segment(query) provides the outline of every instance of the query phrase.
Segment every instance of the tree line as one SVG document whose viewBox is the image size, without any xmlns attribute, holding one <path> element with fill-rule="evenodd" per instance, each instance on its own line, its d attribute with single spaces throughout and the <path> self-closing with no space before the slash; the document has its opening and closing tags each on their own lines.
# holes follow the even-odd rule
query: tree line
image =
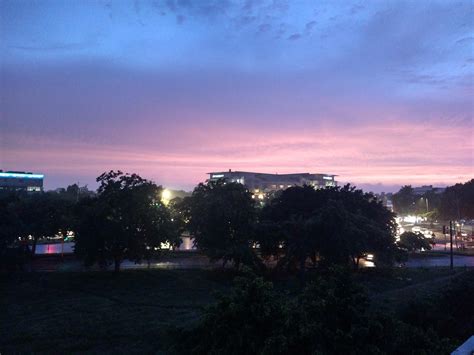
<svg viewBox="0 0 474 355">
<path fill-rule="evenodd" d="M 33 253 L 40 239 L 72 231 L 75 236 L 75 254 L 88 265 L 97 264 L 103 267 L 113 264 L 115 270 L 119 271 L 123 260 L 128 259 L 136 262 L 149 261 L 159 253 L 163 245 L 178 246 L 181 241 L 180 237 L 186 229 L 193 236 L 195 245 L 213 261 L 231 264 L 237 268 L 246 265 L 259 270 L 271 265 L 293 271 L 303 271 L 307 268 L 336 265 L 346 265 L 356 268 L 367 254 L 373 254 L 376 265 L 390 265 L 403 256 L 403 251 L 410 249 L 395 241 L 396 226 L 394 213 L 385 208 L 373 194 L 364 192 L 349 185 L 319 189 L 309 186 L 291 187 L 277 193 L 262 207 L 244 185 L 222 181 L 199 184 L 189 197 L 175 198 L 166 204 L 161 200 L 162 187 L 135 174 L 126 174 L 120 171 L 108 171 L 97 178 L 99 186 L 96 194 L 81 194 L 78 186 L 74 185 L 60 191 L 30 194 L 5 193 L 0 196 L 0 233 L 2 253 L 11 252 L 13 246 L 30 245 Z"/>
<path fill-rule="evenodd" d="M 451 220 L 474 219 L 474 179 L 464 183 L 459 183 L 452 186 L 448 186 L 441 194 L 434 191 L 428 191 L 421 195 L 416 195 L 414 189 L 409 185 L 403 186 L 398 192 L 393 195 L 393 201 L 394 209 L 398 214 L 425 215 L 431 219 Z"/>
</svg>

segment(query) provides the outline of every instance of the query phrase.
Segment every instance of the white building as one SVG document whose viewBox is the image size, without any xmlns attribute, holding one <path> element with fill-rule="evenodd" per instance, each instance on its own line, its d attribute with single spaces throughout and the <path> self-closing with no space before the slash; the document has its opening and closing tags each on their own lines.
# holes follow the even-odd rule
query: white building
<svg viewBox="0 0 474 355">
<path fill-rule="evenodd" d="M 265 193 L 285 189 L 289 187 L 296 186 L 310 185 L 316 188 L 323 188 L 337 185 L 335 178 L 336 175 L 330 174 L 293 173 L 291 174 L 275 174 L 251 172 L 229 170 L 224 172 L 214 172 L 208 173 L 209 177 L 208 181 L 216 181 L 220 179 L 223 179 L 230 182 L 236 182 L 244 185 L 251 191 Z"/>
</svg>

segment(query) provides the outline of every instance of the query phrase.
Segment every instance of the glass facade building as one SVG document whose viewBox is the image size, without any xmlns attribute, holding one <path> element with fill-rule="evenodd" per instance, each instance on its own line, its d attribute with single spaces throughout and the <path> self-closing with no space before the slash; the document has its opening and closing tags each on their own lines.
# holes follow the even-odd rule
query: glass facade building
<svg viewBox="0 0 474 355">
<path fill-rule="evenodd" d="M 3 190 L 21 191 L 36 192 L 43 191 L 43 184 L 44 174 L 35 174 L 30 172 L 10 171 L 2 172 L 4 171 L 0 170 L 0 189 Z"/>
</svg>

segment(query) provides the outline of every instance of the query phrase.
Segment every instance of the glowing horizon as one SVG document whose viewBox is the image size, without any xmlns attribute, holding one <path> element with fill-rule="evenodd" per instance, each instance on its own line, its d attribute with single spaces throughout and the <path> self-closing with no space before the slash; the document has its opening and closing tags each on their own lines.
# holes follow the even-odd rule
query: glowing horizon
<svg viewBox="0 0 474 355">
<path fill-rule="evenodd" d="M 50 189 L 78 182 L 94 187 L 95 177 L 110 169 L 135 172 L 164 186 L 188 190 L 206 178 L 206 173 L 215 170 L 243 170 L 275 173 L 304 172 L 337 174 L 339 182 L 350 182 L 367 190 L 394 191 L 404 184 L 445 186 L 474 179 L 473 79 L 474 7 L 453 1 L 370 3 L 322 1 L 315 5 L 309 2 L 265 1 L 257 2 L 221 1 L 183 2 L 179 1 L 89 2 L 68 2 L 46 1 L 30 4 L 8 0 L 0 3 L 2 39 L 0 150 L 0 169 L 33 171 L 45 174 L 45 187 Z"/>
</svg>

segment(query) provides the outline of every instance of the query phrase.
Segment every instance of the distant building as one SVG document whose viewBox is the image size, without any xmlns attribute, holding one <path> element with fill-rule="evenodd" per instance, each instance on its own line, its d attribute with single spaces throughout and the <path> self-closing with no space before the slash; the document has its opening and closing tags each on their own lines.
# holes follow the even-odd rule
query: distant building
<svg viewBox="0 0 474 355">
<path fill-rule="evenodd" d="M 220 179 L 223 179 L 230 182 L 235 182 L 243 184 L 251 191 L 255 193 L 267 193 L 285 189 L 289 187 L 296 186 L 310 185 L 316 188 L 321 188 L 338 185 L 335 179 L 336 175 L 328 174 L 295 173 L 289 174 L 274 174 L 238 171 L 230 170 L 225 172 L 213 172 L 209 173 L 209 181 L 216 181 Z"/>
<path fill-rule="evenodd" d="M 422 196 L 426 194 L 427 193 L 431 193 L 440 194 L 444 192 L 446 188 L 434 187 L 431 185 L 424 185 L 420 187 L 414 187 L 413 190 L 413 194 L 416 196 Z"/>
<path fill-rule="evenodd" d="M 393 203 L 392 199 L 393 195 L 392 193 L 387 193 L 381 192 L 383 193 L 375 194 L 375 196 L 377 199 L 379 201 L 388 209 L 393 212 Z"/>
<path fill-rule="evenodd" d="M 4 172 L 0 169 L 0 190 L 24 191 L 33 192 L 43 191 L 43 184 L 44 174 L 34 174 L 31 172 L 9 171 Z"/>
</svg>

